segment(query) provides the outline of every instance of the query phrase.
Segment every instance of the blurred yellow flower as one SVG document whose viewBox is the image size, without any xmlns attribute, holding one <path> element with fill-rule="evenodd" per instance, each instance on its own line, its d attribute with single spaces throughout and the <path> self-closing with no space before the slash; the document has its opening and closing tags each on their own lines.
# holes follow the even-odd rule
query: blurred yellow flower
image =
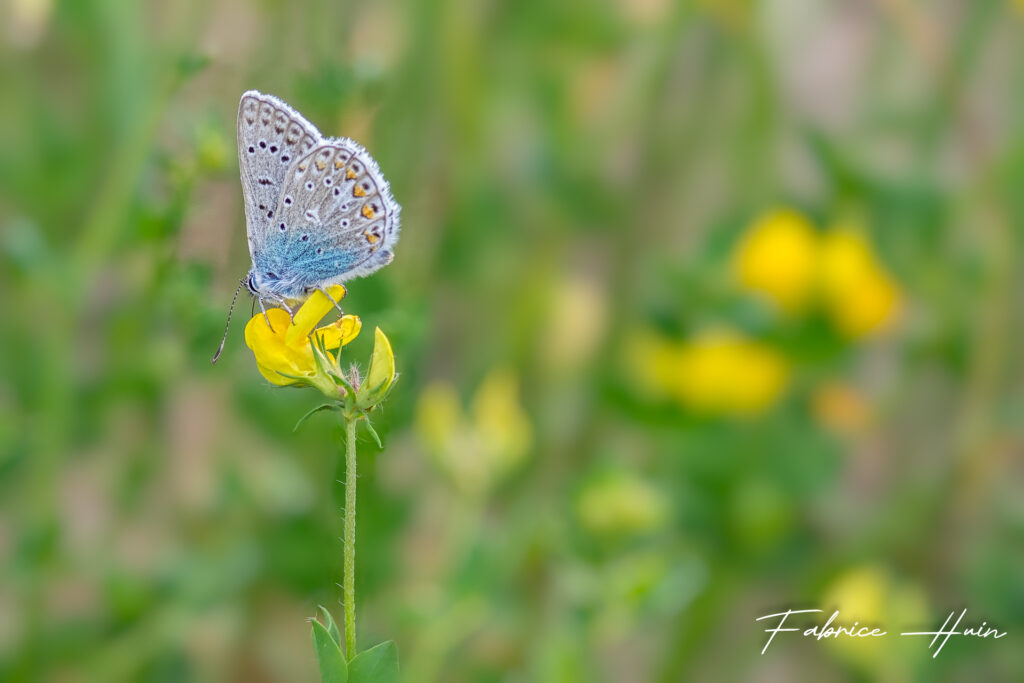
<svg viewBox="0 0 1024 683">
<path fill-rule="evenodd" d="M 807 219 L 792 210 L 777 210 L 760 217 L 742 237 L 733 254 L 732 265 L 734 276 L 741 287 L 765 297 L 790 314 L 802 312 L 815 300 L 819 301 L 839 332 L 850 339 L 860 339 L 882 331 L 897 318 L 901 303 L 901 297 L 898 285 L 879 260 L 863 231 L 848 225 L 841 225 L 819 235 Z"/>
<path fill-rule="evenodd" d="M 546 372 L 560 376 L 569 375 L 581 370 L 593 359 L 604 337 L 609 319 L 607 298 L 598 283 L 591 279 L 578 275 L 572 275 L 562 278 L 554 287 L 548 298 L 550 309 L 542 338 L 546 340 L 540 350 L 540 357 L 544 364 Z"/>
<path fill-rule="evenodd" d="M 785 389 L 789 379 L 789 365 L 784 357 L 770 346 L 745 338 L 733 330 L 719 329 L 706 332 L 688 341 L 680 342 L 664 339 L 651 332 L 640 332 L 627 345 L 627 359 L 637 387 L 656 397 L 669 396 L 690 408 L 703 413 L 738 416 L 760 414 L 775 404 Z"/>
<path fill-rule="evenodd" d="M 891 634 L 913 629 L 928 623 L 928 605 L 923 592 L 915 585 L 896 580 L 885 568 L 874 565 L 864 565 L 852 568 L 839 576 L 827 588 L 820 603 L 826 618 L 835 610 L 840 610 L 836 622 L 847 626 L 857 622 L 862 626 L 878 627 Z M 876 674 L 882 671 L 893 673 L 906 665 L 906 658 L 909 652 L 918 653 L 917 648 L 911 650 L 903 638 L 841 638 L 828 640 L 835 654 Z"/>
<path fill-rule="evenodd" d="M 828 232 L 822 239 L 819 272 L 822 300 L 827 312 L 840 332 L 850 338 L 859 339 L 881 331 L 888 327 L 898 315 L 901 304 L 901 298 L 898 286 L 878 260 L 870 244 L 861 231 L 849 226 L 841 226 Z"/>
<path fill-rule="evenodd" d="M 741 239 L 733 255 L 732 266 L 734 275 L 741 287 L 766 297 L 785 311 L 792 313 L 802 311 L 813 297 L 817 259 L 817 235 L 813 226 L 803 215 L 791 210 L 776 210 L 762 216 L 752 225 Z"/>
<path fill-rule="evenodd" d="M 55 3 L 51 0 L 10 0 L 0 11 L 0 15 L 5 20 L 0 28 L 10 45 L 15 48 L 28 49 L 36 46 L 44 36 L 50 23 Z"/>
<path fill-rule="evenodd" d="M 283 309 L 276 308 L 267 310 L 270 327 L 261 312 L 252 317 L 245 327 L 246 343 L 254 353 L 258 368 L 265 378 L 274 384 L 281 386 L 301 384 L 310 385 L 336 393 L 334 381 L 322 373 L 317 365 L 311 340 L 316 324 L 335 306 L 321 291 L 315 291 L 294 315 L 294 322 Z M 336 322 L 316 328 L 315 335 L 328 351 L 348 344 L 360 333 L 361 321 L 356 315 L 343 315 Z M 328 288 L 328 293 L 337 301 L 346 295 L 344 286 L 336 285 Z"/>
<path fill-rule="evenodd" d="M 625 472 L 606 475 L 587 484 L 576 501 L 576 513 L 583 527 L 595 535 L 618 536 L 640 534 L 654 530 L 661 526 L 667 517 L 668 508 L 664 496 L 648 482 Z"/>
<path fill-rule="evenodd" d="M 460 491 L 474 496 L 484 494 L 525 459 L 532 444 L 532 427 L 519 402 L 518 380 L 510 370 L 496 368 L 487 375 L 473 396 L 468 414 L 464 411 L 457 391 L 449 382 L 437 381 L 427 386 L 421 394 L 416 407 L 416 430 L 432 458 L 452 480 Z"/>
<path fill-rule="evenodd" d="M 787 384 L 789 369 L 786 360 L 773 348 L 755 341 L 746 339 L 731 331 L 719 330 L 701 335 L 682 347 L 677 376 L 677 389 L 682 400 L 693 407 L 707 412 L 727 414 L 759 414 L 776 402 Z"/>
</svg>

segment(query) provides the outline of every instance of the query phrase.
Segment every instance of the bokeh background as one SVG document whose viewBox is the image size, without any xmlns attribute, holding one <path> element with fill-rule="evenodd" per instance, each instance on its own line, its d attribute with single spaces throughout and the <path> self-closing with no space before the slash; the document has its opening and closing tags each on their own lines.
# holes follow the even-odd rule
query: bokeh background
<svg viewBox="0 0 1024 683">
<path fill-rule="evenodd" d="M 394 264 L 352 285 L 344 307 L 391 336 L 402 377 L 376 422 L 385 449 L 360 438 L 358 585 L 361 644 L 396 640 L 406 681 L 627 682 L 702 680 L 1024 680 L 1024 512 L 1021 240 L 1024 223 L 1024 5 L 1006 0 L 738 0 L 262 2 L 3 0 L 0 24 L 0 681 L 316 681 L 308 620 L 322 603 L 340 613 L 342 467 L 336 421 L 327 413 L 291 430 L 318 398 L 309 390 L 273 389 L 259 374 L 241 335 L 250 302 L 241 300 L 222 361 L 210 366 L 235 284 L 248 266 L 234 132 L 238 96 L 251 87 L 282 96 L 328 134 L 356 137 L 379 159 L 405 212 Z M 880 624 L 891 632 L 936 628 L 953 608 L 1010 632 L 1002 641 L 953 641 L 932 661 L 925 637 L 824 644 L 783 633 L 763 657 L 760 616 L 787 607 L 840 608 L 842 621 Z M 373 337 L 365 332 L 345 353 L 365 364 Z"/>
</svg>

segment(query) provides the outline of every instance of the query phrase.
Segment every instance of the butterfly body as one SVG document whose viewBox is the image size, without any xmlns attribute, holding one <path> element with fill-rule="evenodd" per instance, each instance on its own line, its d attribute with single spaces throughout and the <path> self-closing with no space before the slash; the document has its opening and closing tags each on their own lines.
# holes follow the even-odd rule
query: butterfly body
<svg viewBox="0 0 1024 683">
<path fill-rule="evenodd" d="M 303 299 L 313 291 L 372 273 L 391 262 L 399 231 L 401 210 L 376 162 L 362 146 L 347 138 L 326 138 L 300 114 L 277 98 L 250 90 L 241 97 L 238 116 L 238 150 L 252 268 L 243 283 L 255 297 L 281 302 Z"/>
</svg>

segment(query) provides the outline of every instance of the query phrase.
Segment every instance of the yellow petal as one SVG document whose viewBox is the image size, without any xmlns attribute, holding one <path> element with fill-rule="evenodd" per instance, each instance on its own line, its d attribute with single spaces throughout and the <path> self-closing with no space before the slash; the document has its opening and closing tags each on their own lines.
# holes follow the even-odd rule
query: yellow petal
<svg viewBox="0 0 1024 683">
<path fill-rule="evenodd" d="M 367 376 L 357 393 L 356 400 L 360 408 L 367 410 L 384 400 L 387 396 L 395 377 L 395 365 L 393 352 L 389 340 L 379 327 L 375 329 L 375 341 L 369 369 Z"/>
<path fill-rule="evenodd" d="M 296 349 L 288 346 L 284 343 L 290 322 L 289 314 L 281 309 L 268 309 L 267 315 L 272 327 L 268 327 L 262 313 L 257 314 L 248 322 L 245 332 L 246 343 L 252 350 L 258 364 L 273 371 L 296 375 L 304 374 L 315 370 L 311 351 L 308 346 L 304 349 Z"/>
<path fill-rule="evenodd" d="M 334 305 L 321 291 L 317 290 L 311 295 L 295 314 L 294 324 L 287 329 L 287 335 L 285 341 L 289 346 L 300 346 L 306 344 L 306 340 L 316 325 Z M 341 285 L 333 285 L 325 289 L 335 301 L 340 301 L 346 294 L 345 288 Z"/>
<path fill-rule="evenodd" d="M 317 333 L 323 341 L 326 349 L 332 350 L 348 344 L 357 337 L 361 329 L 361 321 L 359 317 L 354 315 L 344 315 L 336 321 L 317 329 Z"/>
</svg>

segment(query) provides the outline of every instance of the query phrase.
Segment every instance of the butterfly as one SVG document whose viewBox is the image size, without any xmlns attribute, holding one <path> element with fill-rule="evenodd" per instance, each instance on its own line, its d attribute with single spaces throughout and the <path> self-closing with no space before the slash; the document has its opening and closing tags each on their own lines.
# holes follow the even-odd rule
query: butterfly
<svg viewBox="0 0 1024 683">
<path fill-rule="evenodd" d="M 325 287 L 370 274 L 392 262 L 399 234 L 401 209 L 378 165 L 363 146 L 348 138 L 325 138 L 309 121 L 286 103 L 273 96 L 250 90 L 241 96 L 237 122 L 237 142 L 249 249 L 252 265 L 235 294 L 244 286 L 258 300 L 266 318 L 265 300 L 279 305 L 292 314 L 290 301 L 301 300 L 318 289 L 328 296 Z"/>
</svg>

